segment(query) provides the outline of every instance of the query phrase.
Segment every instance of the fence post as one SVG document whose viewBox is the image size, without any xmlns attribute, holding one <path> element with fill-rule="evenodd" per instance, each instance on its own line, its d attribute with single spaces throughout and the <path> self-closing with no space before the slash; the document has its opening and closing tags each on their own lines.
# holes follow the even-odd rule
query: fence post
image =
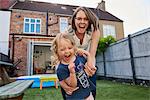
<svg viewBox="0 0 150 100">
<path fill-rule="evenodd" d="M 103 58 L 104 70 L 104 76 L 106 79 L 106 65 L 105 60 L 106 62 L 105 57 L 105 52 L 103 52 Z"/>
<path fill-rule="evenodd" d="M 133 53 L 132 44 L 131 37 L 132 36 L 128 35 L 128 39 L 129 47 L 130 57 L 131 61 L 130 59 L 131 63 L 132 70 L 133 78 L 133 83 L 136 84 L 137 84 L 136 77 L 135 69 L 134 60 Z"/>
</svg>

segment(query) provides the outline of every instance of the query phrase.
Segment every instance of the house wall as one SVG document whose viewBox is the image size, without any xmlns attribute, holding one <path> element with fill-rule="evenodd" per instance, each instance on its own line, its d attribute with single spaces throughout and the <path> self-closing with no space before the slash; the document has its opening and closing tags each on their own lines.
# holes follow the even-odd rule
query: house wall
<svg viewBox="0 0 150 100">
<path fill-rule="evenodd" d="M 21 59 L 22 61 L 17 67 L 21 70 L 18 70 L 18 74 L 21 75 L 27 75 L 27 66 L 28 57 L 27 59 L 28 45 L 29 41 L 39 41 L 43 42 L 52 41 L 53 37 L 48 37 L 50 36 L 54 36 L 59 33 L 59 21 L 60 15 L 56 15 L 51 13 L 48 14 L 48 34 L 46 31 L 46 19 L 47 13 L 43 12 L 24 11 L 22 11 L 24 10 L 13 10 L 11 16 L 11 22 L 10 29 L 10 33 L 19 34 L 14 36 L 14 44 L 13 43 L 13 38 L 11 34 L 10 36 L 10 40 L 11 56 L 13 52 L 12 49 L 14 45 L 14 61 L 15 62 L 17 62 L 18 59 Z M 27 33 L 23 33 L 24 18 L 26 17 L 31 18 L 40 18 L 41 20 L 41 35 L 44 35 L 42 36 L 28 36 L 22 35 Z M 68 18 L 69 21 L 70 17 L 66 16 L 62 16 Z M 11 57 L 12 58 L 13 60 L 13 57 Z M 70 21 L 69 22 L 70 24 Z"/>
<path fill-rule="evenodd" d="M 18 40 L 19 36 L 16 36 L 14 40 L 15 44 L 14 42 L 14 62 L 17 62 L 18 59 L 21 59 L 22 62 L 18 65 L 17 64 L 17 68 L 19 68 L 18 72 L 17 70 L 18 75 L 27 75 L 28 63 L 27 65 L 28 57 L 27 59 L 28 51 L 28 47 L 29 41 L 34 41 L 32 42 L 36 41 L 43 42 L 48 41 L 52 41 L 52 38 L 46 37 L 48 38 L 39 38 L 35 37 L 37 38 L 29 37 L 20 37 L 22 38 Z"/>
<path fill-rule="evenodd" d="M 105 20 L 100 20 L 99 22 L 101 35 L 103 38 L 103 26 L 104 24 L 108 25 L 112 25 L 115 26 L 116 35 L 116 39 L 119 40 L 123 38 L 124 38 L 124 31 L 123 26 L 123 22 L 107 21 Z"/>
<path fill-rule="evenodd" d="M 32 40 L 35 41 L 43 41 L 46 39 L 38 39 L 30 37 L 14 36 L 14 43 L 13 45 L 13 40 L 12 35 L 11 34 L 10 38 L 11 47 L 10 45 L 11 51 L 11 56 L 12 54 L 11 58 L 14 59 L 14 63 L 17 62 L 18 59 L 20 59 L 23 61 L 16 67 L 19 67 L 20 70 L 17 72 L 21 75 L 25 75 L 26 74 L 27 66 L 27 51 L 28 41 Z M 13 10 L 11 15 L 11 19 L 10 32 L 12 34 L 12 33 L 17 34 L 23 34 L 23 27 L 24 21 L 24 17 L 35 18 L 41 18 L 42 21 L 41 34 L 46 34 L 46 13 L 36 12 L 29 11 L 17 10 Z M 14 58 L 12 57 L 13 55 L 12 56 L 13 50 L 12 52 L 14 46 Z"/>
<path fill-rule="evenodd" d="M 10 33 L 21 34 L 23 34 L 23 29 L 24 19 L 25 17 L 34 18 L 40 18 L 42 21 L 41 27 L 42 25 L 41 30 L 41 34 L 46 35 L 46 13 L 40 12 L 27 11 L 23 10 L 14 10 L 12 11 L 11 20 Z"/>
<path fill-rule="evenodd" d="M 47 13 L 45 12 L 30 11 L 22 10 L 12 10 L 11 21 L 10 29 L 10 33 L 20 34 L 20 35 L 16 35 L 15 36 L 14 40 L 14 44 L 13 43 L 12 35 L 10 35 L 11 51 L 11 56 L 12 54 L 12 49 L 14 45 L 14 61 L 15 62 L 19 59 L 23 60 L 22 61 L 18 66 L 20 70 L 18 71 L 19 75 L 26 75 L 27 73 L 27 60 L 28 62 L 27 55 L 28 45 L 29 41 L 39 41 L 44 42 L 51 41 L 54 39 L 49 36 L 54 36 L 60 32 L 59 29 L 59 19 L 60 17 L 64 17 L 68 18 L 69 24 L 71 24 L 71 16 L 61 15 L 57 15 L 53 13 L 49 13 L 48 16 L 48 32 L 47 34 L 46 27 L 47 27 L 46 20 Z M 22 35 L 21 34 L 25 34 L 27 33 L 23 33 L 23 31 L 24 17 L 33 18 L 40 18 L 41 20 L 41 35 L 44 35 L 42 36 L 24 36 Z M 118 39 L 124 38 L 123 37 L 123 23 L 119 22 L 115 22 L 109 21 L 100 20 L 100 26 L 101 36 L 103 36 L 102 33 L 103 33 L 102 29 L 102 25 L 105 24 L 111 24 L 116 26 L 117 38 Z"/>
<path fill-rule="evenodd" d="M 59 33 L 60 33 L 60 28 L 59 21 L 60 17 L 64 17 L 68 19 L 68 24 L 71 24 L 71 17 L 69 16 L 61 15 L 57 15 L 53 13 L 49 13 L 48 16 L 48 34 L 54 36 Z"/>
</svg>

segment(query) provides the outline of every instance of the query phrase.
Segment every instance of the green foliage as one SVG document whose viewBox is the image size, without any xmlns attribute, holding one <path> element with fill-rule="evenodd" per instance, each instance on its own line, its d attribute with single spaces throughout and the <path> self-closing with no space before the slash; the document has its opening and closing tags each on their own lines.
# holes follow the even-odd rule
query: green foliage
<svg viewBox="0 0 150 100">
<path fill-rule="evenodd" d="M 116 42 L 116 39 L 112 36 L 110 35 L 104 38 L 101 38 L 99 41 L 98 48 L 97 49 L 97 53 L 100 53 L 105 51 L 110 44 Z"/>
</svg>

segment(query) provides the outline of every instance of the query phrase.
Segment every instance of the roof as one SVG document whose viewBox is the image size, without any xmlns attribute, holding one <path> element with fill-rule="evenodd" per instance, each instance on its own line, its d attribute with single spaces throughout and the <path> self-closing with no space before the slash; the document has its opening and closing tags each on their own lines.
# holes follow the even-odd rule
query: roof
<svg viewBox="0 0 150 100">
<path fill-rule="evenodd" d="M 73 10 L 77 8 L 79 6 L 67 5 L 62 4 L 50 3 L 44 2 L 30 1 L 26 2 L 28 1 L 24 2 L 18 2 L 10 9 L 19 9 L 23 10 L 36 11 L 45 12 L 49 12 L 57 14 L 71 15 L 73 14 Z M 101 20 L 115 21 L 119 22 L 123 22 L 122 20 L 118 18 L 106 11 L 103 11 L 99 9 L 94 8 L 90 8 L 98 17 Z"/>
<path fill-rule="evenodd" d="M 16 1 L 17 0 L 0 0 L 0 9 L 3 10 L 8 10 L 9 7 L 13 5 Z"/>
</svg>

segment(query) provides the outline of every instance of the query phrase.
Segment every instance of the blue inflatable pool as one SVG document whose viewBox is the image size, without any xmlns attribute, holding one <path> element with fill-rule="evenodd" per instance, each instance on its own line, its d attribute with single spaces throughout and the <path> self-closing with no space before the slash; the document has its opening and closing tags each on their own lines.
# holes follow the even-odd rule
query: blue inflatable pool
<svg viewBox="0 0 150 100">
<path fill-rule="evenodd" d="M 34 88 L 39 88 L 40 86 L 40 77 L 44 76 L 48 76 L 46 75 L 50 76 L 48 77 L 53 76 L 57 74 L 42 74 L 44 75 L 39 75 L 25 76 L 21 76 L 16 79 L 19 80 L 34 80 L 34 81 L 31 87 Z M 47 81 L 49 82 L 43 82 L 43 87 L 48 87 L 55 86 L 55 83 L 51 81 Z"/>
</svg>

